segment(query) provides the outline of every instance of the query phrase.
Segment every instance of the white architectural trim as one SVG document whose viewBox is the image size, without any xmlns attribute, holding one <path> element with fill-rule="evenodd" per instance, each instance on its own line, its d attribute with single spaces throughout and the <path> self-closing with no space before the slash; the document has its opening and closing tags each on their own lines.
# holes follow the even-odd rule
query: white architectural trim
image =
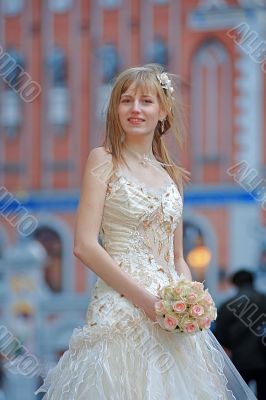
<svg viewBox="0 0 266 400">
<path fill-rule="evenodd" d="M 209 10 L 202 8 L 197 8 L 192 11 L 187 17 L 187 24 L 190 29 L 197 32 L 204 31 L 216 31 L 230 28 L 244 22 L 251 23 L 257 22 L 259 20 L 265 20 L 266 11 L 265 8 L 252 8 L 252 12 L 247 12 L 246 8 L 234 7 L 225 7 L 223 8 L 213 8 Z"/>
<path fill-rule="evenodd" d="M 153 6 L 151 2 L 146 0 L 142 0 L 141 2 L 140 0 L 140 44 L 141 42 L 140 51 L 140 62 L 142 63 L 146 63 L 150 61 L 148 57 L 148 50 L 151 49 L 152 43 L 154 38 L 153 21 L 152 23 L 153 17 Z"/>
<path fill-rule="evenodd" d="M 69 160 L 74 165 L 73 169 L 67 170 L 68 183 L 70 188 L 76 187 L 79 181 L 80 171 L 80 160 L 78 155 L 82 153 L 81 144 L 81 136 L 82 132 L 81 128 L 82 120 L 82 93 L 80 93 L 82 74 L 82 57 L 83 57 L 81 44 L 82 40 L 82 36 L 80 33 L 80 27 L 82 19 L 81 14 L 81 2 L 73 2 L 73 9 L 69 16 L 70 20 L 69 39 L 69 47 L 72 53 L 67 59 L 69 71 L 69 94 L 70 98 L 69 100 L 71 104 L 75 104 L 75 108 L 71 110 L 71 116 L 69 130 L 70 139 L 68 145 Z"/>
<path fill-rule="evenodd" d="M 239 126 L 239 132 L 236 138 L 237 144 L 236 162 L 246 161 L 251 167 L 259 170 L 262 164 L 263 154 L 262 155 L 263 147 L 263 91 L 261 90 L 263 82 L 263 72 L 260 65 L 253 61 L 248 54 L 243 53 L 240 47 L 238 47 L 239 59 L 236 65 L 236 69 L 238 70 L 239 78 L 235 83 L 237 87 L 237 91 L 238 95 L 235 100 L 239 111 L 234 125 Z"/>
<path fill-rule="evenodd" d="M 182 66 L 182 58 L 181 54 L 182 42 L 182 22 L 181 3 L 180 1 L 170 0 L 169 9 L 169 20 L 168 35 L 169 39 L 168 43 L 169 57 L 168 64 L 169 62 L 169 71 L 172 71 L 178 74 L 181 74 Z"/>
<path fill-rule="evenodd" d="M 20 105 L 22 114 L 22 128 L 20 134 L 20 158 L 25 166 L 26 172 L 20 175 L 20 185 L 28 190 L 32 189 L 34 171 L 33 164 L 35 148 L 33 149 L 34 138 L 33 133 L 33 105 L 26 106 L 23 104 Z M 24 2 L 25 11 L 21 14 L 21 25 L 22 33 L 20 46 L 20 50 L 25 58 L 26 64 L 26 72 L 30 74 L 31 79 L 35 80 L 35 76 L 32 75 L 33 69 L 33 56 L 32 45 L 33 47 L 32 33 L 30 29 L 32 22 L 32 2 Z"/>
<path fill-rule="evenodd" d="M 5 51 L 6 47 L 6 23 L 4 11 L 4 6 L 3 2 L 0 2 L 0 28 L 1 46 L 0 48 L 2 52 L 1 53 Z M 1 126 L 0 143 L 0 166 L 5 164 L 6 160 L 6 147 L 5 143 L 6 139 L 6 134 L 4 137 L 2 128 Z M 0 105 L 2 108 L 2 102 L 4 101 L 5 91 L 4 93 L 5 85 L 3 79 L 0 79 Z M 6 177 L 4 172 L 3 174 L 0 169 L 0 183 L 1 185 L 5 185 L 5 181 Z"/>
<path fill-rule="evenodd" d="M 245 267 L 252 270 L 255 270 L 257 266 L 257 259 L 263 242 L 261 237 L 259 238 L 261 231 L 260 210 L 257 204 L 248 205 L 244 204 L 237 204 L 231 206 L 228 211 L 228 245 L 229 259 L 228 264 L 232 273 L 242 267 Z"/>
<path fill-rule="evenodd" d="M 206 156 L 219 155 L 225 155 L 230 147 L 230 143 L 231 129 L 224 129 L 222 148 L 220 152 L 218 148 L 218 142 L 219 128 L 217 124 L 219 120 L 217 117 L 220 112 L 224 112 L 224 117 L 221 121 L 229 120 L 228 125 L 231 125 L 231 115 L 232 111 L 230 106 L 231 102 L 231 74 L 229 70 L 230 60 L 228 53 L 223 44 L 215 39 L 211 38 L 201 43 L 193 56 L 191 77 L 192 83 L 192 87 L 191 100 L 192 104 L 191 121 L 191 131 L 192 141 L 191 162 L 194 179 L 198 181 L 202 179 L 204 166 L 201 162 L 202 151 L 201 151 L 203 140 L 199 133 L 203 133 L 199 129 L 204 121 L 206 128 L 206 138 L 205 138 L 207 145 Z M 207 103 L 206 107 L 208 111 L 208 116 L 201 111 L 201 105 L 203 89 L 202 69 L 207 70 L 206 95 L 205 99 Z M 222 67 L 220 75 L 224 82 L 223 95 L 220 94 L 217 86 L 219 82 L 217 72 L 219 67 Z M 220 167 L 220 179 L 225 180 L 225 168 Z M 223 109 L 218 108 L 221 103 L 225 106 Z M 217 96 L 221 97 L 219 103 Z"/>
<path fill-rule="evenodd" d="M 42 50 L 44 61 L 41 78 L 42 90 L 41 124 L 40 135 L 40 143 L 41 147 L 40 158 L 40 170 L 41 188 L 51 188 L 53 179 L 52 172 L 48 170 L 47 166 L 51 163 L 53 155 L 53 138 L 51 130 L 51 127 L 48 122 L 48 95 L 51 84 L 47 66 L 45 63 L 49 54 L 53 48 L 54 42 L 53 19 L 53 15 L 50 10 L 48 2 L 42 2 L 41 5 L 42 24 L 41 28 L 42 32 L 41 39 Z"/>
</svg>

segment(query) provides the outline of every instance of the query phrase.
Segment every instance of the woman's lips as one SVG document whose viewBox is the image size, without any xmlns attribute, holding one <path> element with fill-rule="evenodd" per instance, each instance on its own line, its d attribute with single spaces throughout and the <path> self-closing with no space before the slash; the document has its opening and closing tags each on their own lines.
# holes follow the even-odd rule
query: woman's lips
<svg viewBox="0 0 266 400">
<path fill-rule="evenodd" d="M 139 123 L 144 122 L 144 119 L 138 118 L 129 118 L 128 121 L 132 124 L 141 124 Z"/>
</svg>

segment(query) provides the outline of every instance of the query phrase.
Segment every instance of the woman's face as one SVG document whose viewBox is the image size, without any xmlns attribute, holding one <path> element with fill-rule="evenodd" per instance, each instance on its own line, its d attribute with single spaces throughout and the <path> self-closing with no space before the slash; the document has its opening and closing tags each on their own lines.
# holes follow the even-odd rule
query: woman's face
<svg viewBox="0 0 266 400">
<path fill-rule="evenodd" d="M 136 91 L 133 83 L 131 84 L 127 90 L 122 94 L 118 108 L 118 114 L 122 128 L 126 135 L 153 135 L 159 119 L 163 119 L 164 115 L 161 110 L 156 90 L 151 88 L 143 90 L 140 86 Z"/>
</svg>

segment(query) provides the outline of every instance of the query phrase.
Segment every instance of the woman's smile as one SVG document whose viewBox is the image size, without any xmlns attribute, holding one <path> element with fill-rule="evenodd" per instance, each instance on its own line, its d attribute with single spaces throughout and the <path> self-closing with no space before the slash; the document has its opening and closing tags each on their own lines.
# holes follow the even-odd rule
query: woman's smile
<svg viewBox="0 0 266 400">
<path fill-rule="evenodd" d="M 141 118 L 131 117 L 127 120 L 133 125 L 138 125 L 145 121 L 145 120 Z"/>
</svg>

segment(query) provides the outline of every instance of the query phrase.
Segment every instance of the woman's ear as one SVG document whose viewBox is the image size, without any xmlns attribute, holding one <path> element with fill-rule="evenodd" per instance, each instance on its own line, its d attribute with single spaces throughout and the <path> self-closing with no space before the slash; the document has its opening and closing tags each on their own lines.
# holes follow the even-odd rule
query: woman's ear
<svg viewBox="0 0 266 400">
<path fill-rule="evenodd" d="M 163 120 L 167 117 L 167 113 L 165 111 L 161 110 L 159 114 L 159 120 Z"/>
</svg>

